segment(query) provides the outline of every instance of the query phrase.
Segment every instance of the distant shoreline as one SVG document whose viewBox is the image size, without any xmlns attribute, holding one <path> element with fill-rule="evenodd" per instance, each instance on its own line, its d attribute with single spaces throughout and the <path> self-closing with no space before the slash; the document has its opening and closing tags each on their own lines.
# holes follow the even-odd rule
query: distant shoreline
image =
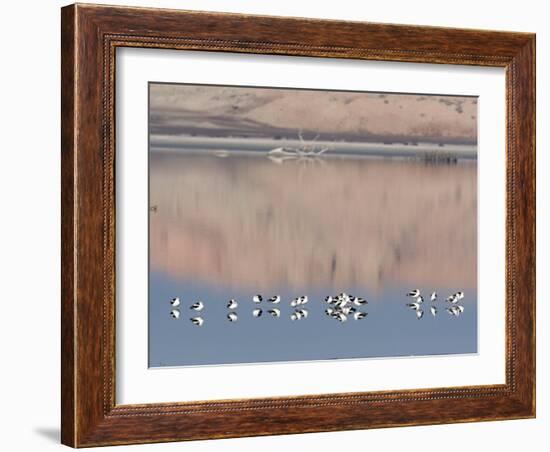
<svg viewBox="0 0 550 452">
<path fill-rule="evenodd" d="M 467 144 L 440 144 L 417 142 L 398 142 L 392 143 L 374 142 L 310 141 L 305 141 L 306 145 L 318 150 L 328 148 L 322 158 L 332 158 L 340 156 L 367 157 L 398 157 L 434 160 L 449 158 L 475 160 L 477 159 L 477 145 Z M 228 152 L 249 155 L 261 152 L 267 152 L 276 148 L 297 148 L 304 145 L 300 140 L 286 139 L 266 139 L 203 137 L 198 137 L 167 135 L 151 135 L 149 145 L 150 152 L 181 152 L 192 153 L 196 151 Z"/>
</svg>

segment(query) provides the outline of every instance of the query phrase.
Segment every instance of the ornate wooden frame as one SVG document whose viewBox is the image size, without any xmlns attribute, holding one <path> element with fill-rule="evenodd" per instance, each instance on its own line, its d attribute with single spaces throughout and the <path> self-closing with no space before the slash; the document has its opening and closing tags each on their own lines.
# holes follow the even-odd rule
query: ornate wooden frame
<svg viewBox="0 0 550 452">
<path fill-rule="evenodd" d="M 62 431 L 62 442 L 73 447 L 262 435 L 535 417 L 535 34 L 211 13 L 76 4 L 62 8 Z M 506 157 L 506 384 L 500 385 L 356 393 L 190 403 L 183 402 L 122 406 L 115 404 L 115 220 L 114 123 L 115 49 L 120 46 L 308 56 L 505 67 L 506 71 L 507 138 Z"/>
</svg>

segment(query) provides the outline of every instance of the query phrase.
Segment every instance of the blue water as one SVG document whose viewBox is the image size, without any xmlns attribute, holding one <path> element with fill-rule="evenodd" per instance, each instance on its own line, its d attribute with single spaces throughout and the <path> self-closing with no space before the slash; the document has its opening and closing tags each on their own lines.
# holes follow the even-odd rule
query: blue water
<svg viewBox="0 0 550 452">
<path fill-rule="evenodd" d="M 241 289 L 237 291 L 223 286 L 172 278 L 163 272 L 151 271 L 149 283 L 149 366 L 155 367 L 343 359 L 477 353 L 477 291 L 458 287 L 444 288 L 418 287 L 426 298 L 424 318 L 417 319 L 415 313 L 404 305 L 410 300 L 404 294 L 412 288 L 392 288 L 374 293 L 363 287 L 345 287 L 335 293 L 334 288 L 312 288 L 302 293 L 280 290 L 282 300 L 277 306 L 281 311 L 281 318 L 273 318 L 265 312 L 271 305 L 264 300 L 274 293 L 262 293 L 264 301 L 258 305 L 252 302 L 252 296 L 257 293 Z M 359 310 L 368 312 L 368 317 L 355 321 L 351 315 L 344 324 L 326 315 L 324 297 L 330 294 L 335 295 L 341 290 L 367 299 L 369 304 Z M 466 294 L 462 304 L 466 309 L 459 317 L 450 316 L 444 309 L 449 305 L 443 298 L 461 289 Z M 294 310 L 289 304 L 290 299 L 302 295 L 308 295 L 308 318 L 292 322 L 289 317 Z M 228 322 L 226 305 L 229 298 L 235 298 L 239 304 L 237 310 L 238 322 Z M 429 295 L 435 288 L 438 293 L 438 313 L 434 318 L 429 311 Z M 179 319 L 172 319 L 170 300 L 177 295 L 181 300 Z M 202 300 L 206 306 L 199 315 L 188 307 L 197 300 Z M 204 318 L 204 324 L 200 327 L 193 325 L 189 319 L 197 314 Z M 260 318 L 252 317 L 252 309 L 261 307 L 264 312 Z"/>
</svg>

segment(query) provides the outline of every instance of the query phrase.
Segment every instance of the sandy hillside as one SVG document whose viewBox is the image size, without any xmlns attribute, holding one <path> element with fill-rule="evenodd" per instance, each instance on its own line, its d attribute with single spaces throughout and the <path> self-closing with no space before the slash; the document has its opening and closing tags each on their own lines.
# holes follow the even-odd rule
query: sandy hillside
<svg viewBox="0 0 550 452">
<path fill-rule="evenodd" d="M 477 99 L 473 97 L 442 96 L 430 95 L 368 93 L 278 89 L 270 89 L 189 85 L 152 84 L 150 88 L 151 130 L 153 134 L 184 134 L 228 136 L 272 136 L 295 137 L 297 129 L 324 134 L 342 135 L 342 139 L 366 141 L 380 139 L 406 140 L 475 143 L 477 135 Z"/>
</svg>

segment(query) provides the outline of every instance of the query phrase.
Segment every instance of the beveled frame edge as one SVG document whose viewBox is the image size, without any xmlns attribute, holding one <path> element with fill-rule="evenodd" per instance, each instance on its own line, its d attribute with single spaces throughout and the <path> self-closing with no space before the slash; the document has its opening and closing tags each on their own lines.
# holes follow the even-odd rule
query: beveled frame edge
<svg viewBox="0 0 550 452">
<path fill-rule="evenodd" d="M 273 17 L 75 4 L 62 8 L 62 151 L 62 342 L 61 347 L 62 443 L 76 447 L 308 432 L 535 417 L 535 34 Z M 392 61 L 497 66 L 506 68 L 507 141 L 506 176 L 506 384 L 500 385 L 204 402 L 116 406 L 115 401 L 115 264 L 114 83 L 116 48 L 124 46 L 383 60 Z"/>
</svg>

